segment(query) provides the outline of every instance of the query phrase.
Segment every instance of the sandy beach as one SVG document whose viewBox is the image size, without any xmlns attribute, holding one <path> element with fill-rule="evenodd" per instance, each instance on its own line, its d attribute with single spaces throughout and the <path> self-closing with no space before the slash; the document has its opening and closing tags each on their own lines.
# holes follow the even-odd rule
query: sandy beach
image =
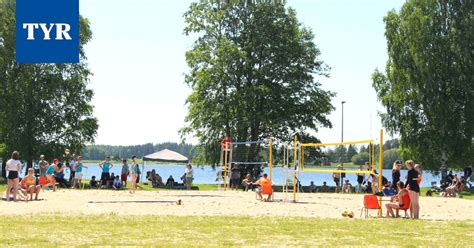
<svg viewBox="0 0 474 248">
<path fill-rule="evenodd" d="M 169 215 L 192 216 L 200 215 L 217 216 L 293 216 L 331 218 L 341 218 L 342 211 L 353 211 L 358 219 L 362 205 L 363 195 L 351 194 L 330 194 L 312 193 L 300 194 L 298 203 L 291 203 L 291 194 L 276 193 L 273 202 L 265 202 L 257 201 L 254 192 L 230 191 L 225 192 L 221 191 L 138 191 L 134 194 L 130 194 L 126 191 L 92 190 L 60 190 L 56 192 L 48 191 L 40 194 L 41 201 L 9 203 L 4 201 L 0 202 L 0 215 L 51 214 L 63 214 L 67 215 L 86 214 L 151 215 Z M 426 197 L 420 197 L 421 219 L 440 220 L 474 220 L 474 201 L 456 198 Z M 182 200 L 182 205 L 176 205 L 178 200 Z M 370 215 L 376 216 L 375 209 Z"/>
</svg>

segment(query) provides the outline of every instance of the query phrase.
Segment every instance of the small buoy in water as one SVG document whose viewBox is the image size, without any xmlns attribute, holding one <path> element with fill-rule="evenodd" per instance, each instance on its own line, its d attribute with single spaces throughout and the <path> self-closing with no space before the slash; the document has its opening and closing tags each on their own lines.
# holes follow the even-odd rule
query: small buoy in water
<svg viewBox="0 0 474 248">
<path fill-rule="evenodd" d="M 176 203 L 177 205 L 181 205 L 182 203 L 181 199 L 179 199 Z"/>
</svg>

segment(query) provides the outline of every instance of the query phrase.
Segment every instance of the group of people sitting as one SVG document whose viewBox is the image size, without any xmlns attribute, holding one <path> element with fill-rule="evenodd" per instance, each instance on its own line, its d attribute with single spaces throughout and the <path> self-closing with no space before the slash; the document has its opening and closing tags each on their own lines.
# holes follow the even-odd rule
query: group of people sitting
<svg viewBox="0 0 474 248">
<path fill-rule="evenodd" d="M 166 182 L 167 183 L 164 183 L 162 177 L 157 173 L 155 169 L 151 169 L 153 170 L 147 172 L 147 176 L 146 178 L 151 182 L 153 187 L 156 188 L 171 188 L 169 189 L 176 188 L 185 188 L 189 190 L 192 188 L 192 184 L 194 179 L 193 169 L 191 164 L 189 163 L 188 163 L 185 168 L 184 173 L 181 177 L 180 180 L 183 182 L 181 183 L 176 182 L 172 175 L 169 176 Z"/>
<path fill-rule="evenodd" d="M 451 171 L 449 171 L 448 175 L 444 178 L 441 180 L 441 184 L 439 188 L 441 192 L 441 196 L 448 197 L 452 197 L 464 191 L 465 187 L 469 184 L 469 179 L 471 175 L 472 171 L 471 173 L 466 173 L 466 169 L 464 175 L 465 176 L 459 176 L 459 177 Z"/>
</svg>

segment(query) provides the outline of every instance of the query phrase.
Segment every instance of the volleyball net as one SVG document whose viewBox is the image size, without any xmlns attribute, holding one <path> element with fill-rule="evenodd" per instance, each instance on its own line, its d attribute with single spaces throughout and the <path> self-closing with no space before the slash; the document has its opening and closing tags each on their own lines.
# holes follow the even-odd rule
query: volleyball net
<svg viewBox="0 0 474 248">
<path fill-rule="evenodd" d="M 233 170 L 234 169 L 240 173 L 240 171 L 244 171 L 252 175 L 258 175 L 261 167 L 268 166 L 269 168 L 269 176 L 272 180 L 272 138 L 254 141 L 246 141 L 228 142 L 221 145 L 221 167 L 220 171 L 221 179 L 218 184 L 222 184 L 224 191 L 229 185 Z"/>
<path fill-rule="evenodd" d="M 330 143 L 300 143 L 300 164 L 299 168 L 300 172 L 341 173 L 347 173 L 368 174 L 373 173 L 376 164 L 375 157 L 376 154 L 375 149 L 374 140 L 363 140 L 359 141 L 342 142 Z"/>
</svg>

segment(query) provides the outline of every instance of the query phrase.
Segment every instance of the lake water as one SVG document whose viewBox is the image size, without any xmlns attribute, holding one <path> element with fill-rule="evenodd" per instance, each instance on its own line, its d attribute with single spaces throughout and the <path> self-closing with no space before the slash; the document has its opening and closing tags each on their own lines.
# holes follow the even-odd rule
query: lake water
<svg viewBox="0 0 474 248">
<path fill-rule="evenodd" d="M 147 165 L 145 167 L 145 172 L 155 169 L 159 175 L 163 178 L 164 182 L 171 175 L 174 177 L 175 181 L 180 182 L 180 178 L 184 173 L 185 167 L 177 165 Z M 210 166 L 194 167 L 194 184 L 216 184 L 216 177 L 217 171 Z M 301 173 L 300 178 L 299 178 L 303 185 L 309 185 L 310 181 L 314 181 L 315 185 L 321 185 L 325 180 L 330 186 L 334 186 L 331 173 Z M 101 173 L 101 168 L 96 164 L 84 164 L 90 168 L 83 170 L 83 178 L 89 179 L 95 175 L 99 180 Z M 284 169 L 281 167 L 273 167 L 273 182 L 278 185 L 282 185 L 285 180 Z M 427 171 L 424 171 L 421 186 L 424 187 L 430 187 L 432 181 L 440 182 L 440 176 L 436 176 Z M 357 185 L 357 176 L 354 174 L 346 174 L 346 179 L 349 179 L 352 185 Z M 110 171 L 120 176 L 121 170 L 121 165 L 115 165 Z M 390 181 L 391 179 L 391 169 L 384 169 L 382 174 Z M 407 173 L 406 170 L 401 170 L 401 179 L 404 180 Z M 69 170 L 66 168 L 66 178 L 69 178 Z M 288 173 L 292 178 L 292 170 Z M 268 167 L 263 170 L 268 173 Z M 141 165 L 139 169 L 143 169 Z"/>
</svg>

